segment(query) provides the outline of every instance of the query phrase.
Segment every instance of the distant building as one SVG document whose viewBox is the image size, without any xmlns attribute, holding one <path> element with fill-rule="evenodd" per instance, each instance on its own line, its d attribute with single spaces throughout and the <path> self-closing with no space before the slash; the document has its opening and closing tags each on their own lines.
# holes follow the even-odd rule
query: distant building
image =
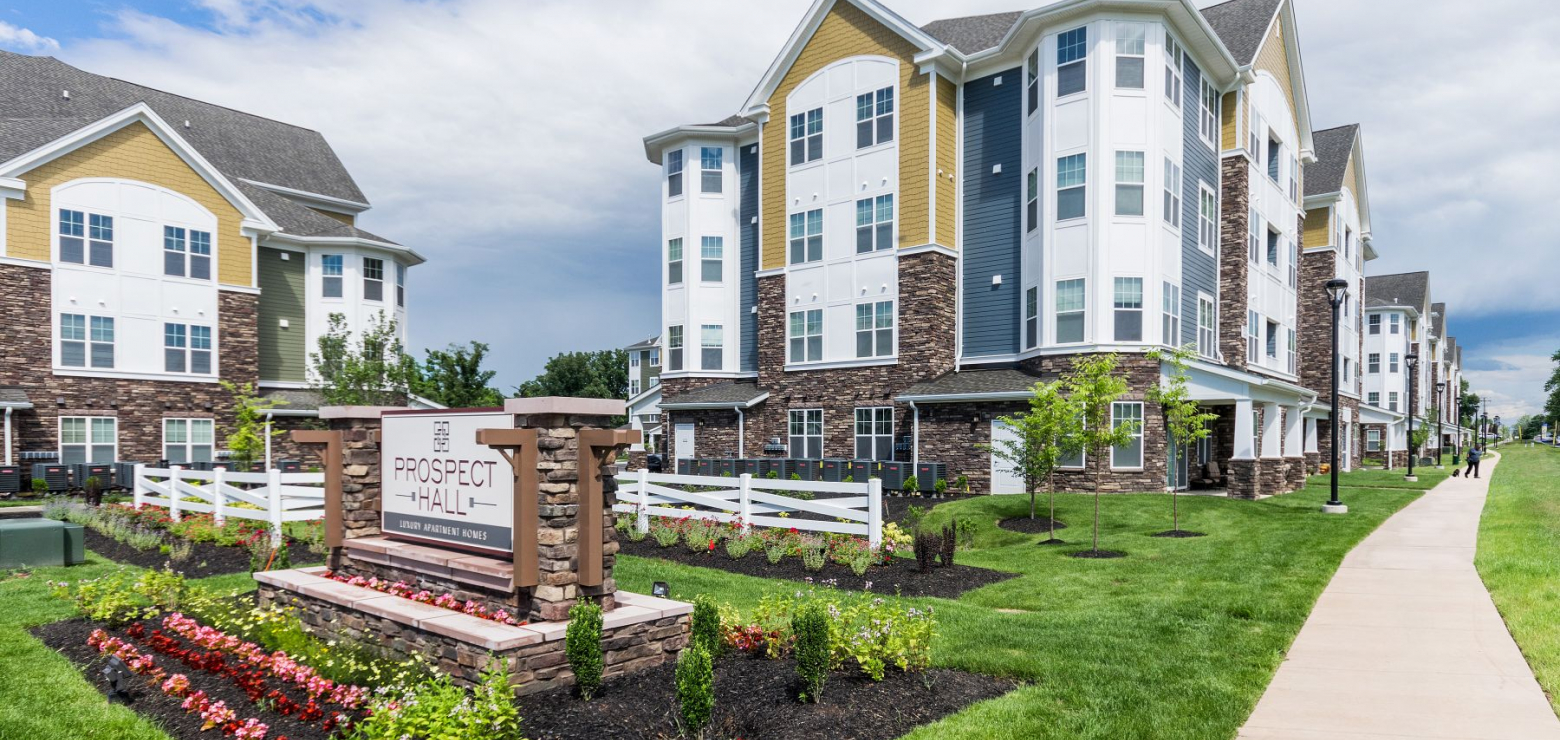
<svg viewBox="0 0 1560 740">
<path fill-rule="evenodd" d="M 625 348 L 628 355 L 628 406 L 629 428 L 642 431 L 644 443 L 638 449 L 657 451 L 661 449 L 661 412 L 659 406 L 661 398 L 660 379 L 662 366 L 660 336 L 654 336 Z"/>
</svg>

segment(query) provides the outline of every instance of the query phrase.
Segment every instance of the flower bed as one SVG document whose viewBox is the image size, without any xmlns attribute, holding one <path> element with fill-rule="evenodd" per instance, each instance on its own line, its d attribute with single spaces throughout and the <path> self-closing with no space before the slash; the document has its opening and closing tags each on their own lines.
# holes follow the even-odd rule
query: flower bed
<svg viewBox="0 0 1560 740">
<path fill-rule="evenodd" d="M 284 547 L 278 550 L 271 548 L 269 528 L 263 523 L 234 518 L 218 526 L 210 514 L 184 514 L 180 522 L 174 522 L 165 509 L 148 506 L 138 510 L 126 504 L 91 507 L 57 499 L 46 506 L 44 516 L 84 525 L 86 548 L 116 562 L 156 569 L 168 563 L 193 578 L 263 569 L 292 567 L 291 563 L 318 561 L 322 554 L 309 548 L 313 538 L 311 527 L 298 530 L 310 535 L 303 540 L 286 536 Z"/>
<path fill-rule="evenodd" d="M 476 602 L 469 600 L 462 602 L 451 594 L 447 593 L 437 595 L 401 581 L 382 580 L 376 577 L 349 576 L 328 571 L 321 575 L 327 578 L 354 586 L 362 587 L 425 604 L 432 605 L 484 619 L 512 626 L 528 624 L 527 620 L 518 619 L 503 609 L 490 611 Z"/>
</svg>

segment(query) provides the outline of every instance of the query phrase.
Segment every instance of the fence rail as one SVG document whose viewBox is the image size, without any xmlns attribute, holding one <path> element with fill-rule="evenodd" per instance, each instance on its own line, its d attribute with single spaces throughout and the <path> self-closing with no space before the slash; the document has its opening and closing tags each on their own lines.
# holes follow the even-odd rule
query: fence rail
<svg viewBox="0 0 1560 740">
<path fill-rule="evenodd" d="M 693 515 L 725 522 L 741 521 L 744 527 L 758 526 L 849 534 L 867 537 L 873 547 L 880 546 L 882 527 L 882 501 L 881 480 L 873 479 L 865 483 L 844 483 L 762 479 L 746 474 L 737 477 L 657 474 L 642 469 L 618 476 L 618 503 L 613 507 L 615 512 L 635 514 L 637 531 L 648 532 L 649 516 L 680 518 L 691 514 L 678 506 L 700 507 Z M 829 498 L 807 500 L 784 495 L 777 492 L 801 492 L 835 495 Z M 829 518 L 825 520 L 794 518 L 788 516 L 797 513 L 820 515 Z"/>
<path fill-rule="evenodd" d="M 322 519 L 324 515 L 324 473 L 284 473 L 277 469 L 260 472 L 205 471 L 185 469 L 179 466 L 161 469 L 136 464 L 132 490 L 134 507 L 153 506 L 167 508 L 171 518 L 178 522 L 184 512 L 210 513 L 219 525 L 229 517 L 265 521 L 271 525 L 273 543 L 280 544 L 282 525 L 286 522 Z M 238 507 L 240 503 L 259 508 Z"/>
</svg>

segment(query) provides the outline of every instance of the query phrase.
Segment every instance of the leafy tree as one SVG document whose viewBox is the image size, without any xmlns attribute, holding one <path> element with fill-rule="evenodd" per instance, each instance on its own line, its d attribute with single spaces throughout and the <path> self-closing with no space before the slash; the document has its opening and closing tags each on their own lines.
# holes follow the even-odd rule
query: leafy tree
<svg viewBox="0 0 1560 740">
<path fill-rule="evenodd" d="M 452 343 L 444 350 L 425 349 L 426 356 L 419 373 L 412 383 L 413 392 L 422 397 L 451 408 L 467 408 L 501 406 L 504 400 L 503 394 L 489 385 L 496 372 L 482 369 L 482 364 L 489 347 L 484 343 L 473 341 L 466 347 Z"/>
<path fill-rule="evenodd" d="M 1114 353 L 1082 357 L 1075 361 L 1073 369 L 1063 380 L 1072 401 L 1082 412 L 1083 428 L 1079 435 L 1083 446 L 1092 456 L 1095 502 L 1093 533 L 1093 553 L 1099 555 L 1098 541 L 1100 518 L 1100 480 L 1108 450 L 1131 442 L 1137 429 L 1135 421 L 1113 426 L 1112 405 L 1127 391 L 1128 383 L 1114 373 L 1119 359 Z"/>
<path fill-rule="evenodd" d="M 1544 390 L 1549 394 L 1546 402 L 1544 411 L 1545 415 L 1552 419 L 1560 419 L 1560 349 L 1552 355 L 1552 360 L 1557 364 L 1551 376 L 1545 383 Z"/>
<path fill-rule="evenodd" d="M 1081 451 L 1081 412 L 1063 392 L 1060 382 L 1034 384 L 1028 411 L 998 418 L 1014 430 L 1016 438 L 980 445 L 998 459 L 1006 463 L 1023 478 L 1025 489 L 1031 496 L 1031 519 L 1036 518 L 1036 492 L 1043 480 L 1050 494 L 1051 539 L 1054 540 L 1054 473 L 1063 458 Z"/>
<path fill-rule="evenodd" d="M 1460 426 L 1466 428 L 1471 426 L 1478 417 L 1481 401 L 1479 396 L 1469 391 L 1470 385 L 1468 380 L 1464 378 L 1460 383 L 1462 401 L 1460 407 Z"/>
<path fill-rule="evenodd" d="M 324 405 L 400 406 L 407 402 L 412 382 L 419 376 L 415 360 L 406 354 L 394 318 L 387 318 L 382 312 L 371 320 L 360 337 L 354 338 L 342 314 L 331 313 L 326 333 L 318 338 L 318 350 L 310 355 L 312 388 L 320 394 Z"/>
<path fill-rule="evenodd" d="M 225 380 L 219 380 L 220 385 L 232 396 L 235 422 L 226 431 L 227 446 L 231 453 L 230 460 L 236 464 L 239 470 L 247 472 L 251 465 L 264 454 L 267 438 L 282 435 L 282 429 L 267 430 L 264 415 L 265 411 L 287 403 L 278 399 L 265 399 L 258 396 L 253 386 L 247 383 L 238 384 Z"/>
<path fill-rule="evenodd" d="M 1188 385 L 1187 366 L 1194 354 L 1193 346 L 1187 345 L 1169 351 L 1153 350 L 1147 354 L 1148 359 L 1171 365 L 1172 372 L 1167 382 L 1151 384 L 1145 394 L 1146 400 L 1160 406 L 1167 438 L 1167 450 L 1172 444 L 1184 451 L 1211 434 L 1210 424 L 1217 418 L 1216 414 L 1207 411 L 1191 397 Z M 1173 533 L 1179 535 L 1178 493 L 1172 485 L 1172 507 Z"/>
<path fill-rule="evenodd" d="M 516 395 L 520 397 L 564 396 L 594 398 L 622 399 L 627 397 L 628 383 L 628 353 L 620 348 L 587 352 L 574 352 L 560 353 L 547 361 L 543 373 L 531 380 L 525 381 L 515 388 Z"/>
</svg>

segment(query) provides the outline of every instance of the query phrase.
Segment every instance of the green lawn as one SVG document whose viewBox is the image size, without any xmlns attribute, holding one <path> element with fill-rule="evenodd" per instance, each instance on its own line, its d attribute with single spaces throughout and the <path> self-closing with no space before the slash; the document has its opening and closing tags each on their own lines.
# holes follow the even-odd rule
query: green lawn
<svg viewBox="0 0 1560 740">
<path fill-rule="evenodd" d="M 1445 456 L 1446 469 L 1437 469 L 1433 466 L 1415 466 L 1416 482 L 1405 481 L 1406 468 L 1402 467 L 1390 470 L 1356 470 L 1340 474 L 1340 487 L 1385 488 L 1420 490 L 1427 490 L 1449 477 L 1452 471 L 1450 456 Z M 1308 486 L 1328 488 L 1330 476 L 1326 474 L 1309 476 Z"/>
<path fill-rule="evenodd" d="M 1351 511 L 1346 517 L 1319 514 L 1327 490 L 1314 484 L 1302 492 L 1253 502 L 1183 495 L 1183 527 L 1209 533 L 1209 537 L 1172 540 L 1146 536 L 1169 527 L 1170 499 L 1164 493 L 1104 496 L 1102 547 L 1129 552 L 1127 559 L 1099 561 L 1065 557 L 1082 547 L 1037 548 L 1038 537 L 995 528 L 999 518 L 1027 513 L 1028 497 L 990 497 L 936 507 L 927 520 L 935 526 L 953 516 L 973 518 L 978 528 L 976 549 L 960 556 L 959 562 L 1021 573 L 1020 577 L 969 593 L 957 601 L 934 599 L 906 600 L 936 607 L 940 622 L 934 660 L 937 665 L 1020 679 L 1026 684 L 1006 697 L 982 703 L 912 734 L 910 738 L 1231 738 L 1251 711 L 1328 580 L 1347 551 L 1388 516 L 1420 495 L 1417 491 L 1351 487 L 1341 492 Z M 614 570 L 619 586 L 646 593 L 654 580 L 665 580 L 682 599 L 704 592 L 748 610 L 767 590 L 794 589 L 796 585 L 623 555 Z M 1059 518 L 1073 525 L 1059 535 L 1070 542 L 1087 543 L 1093 498 L 1082 494 L 1057 496 Z"/>
<path fill-rule="evenodd" d="M 1560 590 L 1560 449 L 1507 445 L 1502 448 L 1480 524 L 1475 565 L 1507 625 L 1553 705 L 1560 712 Z"/>
</svg>

